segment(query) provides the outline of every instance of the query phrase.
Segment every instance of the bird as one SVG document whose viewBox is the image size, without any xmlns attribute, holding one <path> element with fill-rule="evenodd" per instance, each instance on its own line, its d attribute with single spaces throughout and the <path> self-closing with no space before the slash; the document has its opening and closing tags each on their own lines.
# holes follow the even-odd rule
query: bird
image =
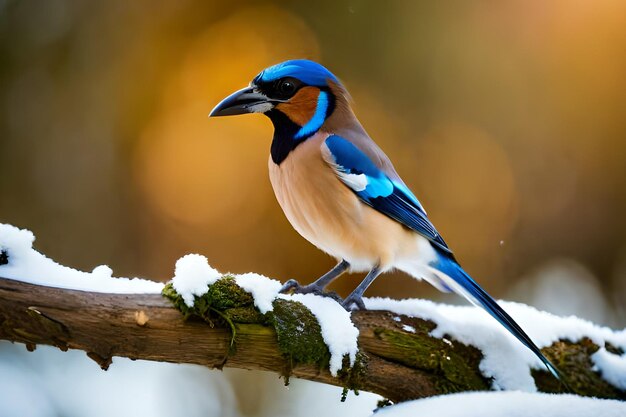
<svg viewBox="0 0 626 417">
<path fill-rule="evenodd" d="M 323 294 L 326 287 L 346 271 L 366 273 L 364 279 L 342 302 L 343 307 L 365 309 L 362 295 L 378 276 L 393 269 L 400 270 L 416 278 L 425 280 L 441 291 L 457 293 L 492 316 L 525 346 L 536 355 L 554 377 L 562 381 L 562 374 L 545 356 L 521 327 L 460 265 L 452 251 L 429 219 L 423 206 L 398 174 L 389 158 L 365 131 L 351 107 L 352 99 L 342 82 L 322 64 L 306 59 L 292 59 L 266 68 L 253 78 L 249 85 L 225 98 L 210 112 L 209 117 L 261 113 L 270 118 L 274 128 L 268 163 L 270 181 L 279 204 L 291 224 L 298 233 L 318 248 L 337 259 L 338 264 L 311 284 L 303 285 L 292 279 L 283 285 L 280 292 L 290 292 Z"/>
</svg>

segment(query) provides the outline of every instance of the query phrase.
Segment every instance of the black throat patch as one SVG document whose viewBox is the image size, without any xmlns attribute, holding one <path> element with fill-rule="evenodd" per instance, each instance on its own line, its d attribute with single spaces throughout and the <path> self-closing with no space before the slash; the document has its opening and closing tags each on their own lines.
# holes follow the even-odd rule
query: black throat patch
<svg viewBox="0 0 626 417">
<path fill-rule="evenodd" d="M 301 127 L 290 119 L 287 115 L 276 109 L 273 109 L 265 113 L 270 119 L 274 126 L 274 134 L 271 146 L 271 156 L 274 163 L 279 165 L 284 161 L 291 151 L 295 149 L 298 145 L 307 139 L 306 137 L 299 139 L 295 139 L 295 135 L 299 131 Z"/>
</svg>

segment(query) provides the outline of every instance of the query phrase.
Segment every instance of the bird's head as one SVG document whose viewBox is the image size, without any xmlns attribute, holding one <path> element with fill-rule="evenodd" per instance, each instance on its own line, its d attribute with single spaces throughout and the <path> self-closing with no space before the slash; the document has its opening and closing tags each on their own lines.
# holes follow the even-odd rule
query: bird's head
<svg viewBox="0 0 626 417">
<path fill-rule="evenodd" d="M 299 59 L 286 61 L 264 69 L 252 80 L 249 86 L 234 93 L 222 100 L 210 113 L 209 117 L 256 113 L 263 113 L 271 119 L 275 128 L 274 142 L 278 141 L 287 153 L 300 143 L 331 124 L 334 113 L 345 113 L 350 115 L 348 94 L 335 75 L 323 66 L 310 60 Z M 278 144 L 273 143 L 272 155 L 276 161 L 274 149 Z"/>
</svg>

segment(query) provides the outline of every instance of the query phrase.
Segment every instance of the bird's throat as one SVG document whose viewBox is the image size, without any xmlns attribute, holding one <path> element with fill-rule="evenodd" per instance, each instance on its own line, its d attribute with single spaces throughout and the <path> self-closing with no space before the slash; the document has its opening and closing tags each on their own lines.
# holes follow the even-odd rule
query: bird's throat
<svg viewBox="0 0 626 417">
<path fill-rule="evenodd" d="M 302 127 L 292 121 L 289 117 L 279 110 L 274 109 L 265 113 L 270 119 L 274 126 L 274 134 L 271 146 L 271 156 L 274 163 L 279 165 L 286 159 L 290 152 L 294 150 L 299 144 L 305 141 L 308 137 L 297 138 L 297 135 L 301 128 Z"/>
</svg>

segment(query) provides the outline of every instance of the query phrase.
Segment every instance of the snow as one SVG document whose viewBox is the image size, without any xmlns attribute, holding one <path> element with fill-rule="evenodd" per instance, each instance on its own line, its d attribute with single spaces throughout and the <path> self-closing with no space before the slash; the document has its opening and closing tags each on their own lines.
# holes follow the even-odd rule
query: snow
<svg viewBox="0 0 626 417">
<path fill-rule="evenodd" d="M 9 225 L 0 223 L 0 250 L 6 252 L 8 256 L 8 264 L 0 265 L 0 277 L 45 286 L 85 291 L 111 293 L 160 293 L 163 287 L 162 283 L 136 278 L 111 277 L 113 272 L 108 266 L 102 265 L 97 267 L 90 273 L 63 266 L 50 259 L 33 249 L 33 244 L 35 237 L 32 232 Z"/>
<path fill-rule="evenodd" d="M 330 364 L 330 372 L 334 377 L 342 367 L 343 356 L 348 355 L 351 367 L 354 364 L 358 350 L 358 346 L 357 342 L 359 331 L 350 319 L 350 313 L 344 309 L 341 305 L 331 298 L 323 297 L 312 294 L 297 294 L 289 295 L 281 294 L 279 297 L 283 299 L 297 301 L 303 304 L 316 316 L 321 328 L 321 333 L 331 355 Z"/>
<path fill-rule="evenodd" d="M 484 356 L 479 367 L 484 376 L 493 378 L 493 389 L 519 390 L 531 392 L 537 391 L 530 369 L 544 369 L 538 358 L 511 335 L 500 324 L 481 309 L 471 306 L 455 306 L 439 304 L 426 300 L 393 300 L 385 298 L 369 298 L 364 300 L 367 308 L 371 310 L 387 310 L 397 314 L 431 320 L 438 325 L 430 334 L 439 338 L 448 336 L 462 343 L 474 346 L 481 350 Z M 587 336 L 601 348 L 608 342 L 615 346 L 626 350 L 626 330 L 615 331 L 576 317 L 559 317 L 519 303 L 500 301 L 501 306 L 520 324 L 539 347 L 548 346 L 560 339 L 565 339 L 575 342 Z M 592 357 L 596 368 L 611 382 L 616 381 L 623 385 L 626 365 L 626 355 L 614 355 L 600 352 Z"/>
<path fill-rule="evenodd" d="M 255 273 L 245 273 L 235 277 L 236 282 L 240 287 L 253 296 L 255 305 L 259 310 L 263 315 L 274 308 L 272 304 L 282 286 L 280 282 Z"/>
<path fill-rule="evenodd" d="M 176 263 L 175 270 L 175 274 L 172 280 L 172 284 L 177 293 L 182 297 L 186 304 L 191 308 L 194 304 L 195 296 L 200 296 L 207 292 L 207 288 L 222 276 L 219 272 L 210 266 L 206 257 L 198 254 L 188 254 L 179 259 Z"/>
<path fill-rule="evenodd" d="M 603 346 L 596 353 L 592 355 L 592 359 L 595 365 L 593 369 L 600 372 L 603 378 L 613 385 L 623 390 L 626 390 L 626 360 L 623 355 L 617 355 L 607 351 Z"/>
<path fill-rule="evenodd" d="M 404 324 L 403 326 L 402 324 L 402 329 L 407 332 L 414 333 L 416 332 L 415 328 L 412 326 Z"/>
<path fill-rule="evenodd" d="M 45 389 L 45 381 L 38 380 L 34 378 L 30 378 L 27 372 L 11 363 L 7 363 L 4 358 L 0 360 L 0 371 L 2 375 L 0 379 L 0 415 L 9 417 L 18 416 L 47 417 L 56 415 L 53 402 L 46 394 Z"/>
<path fill-rule="evenodd" d="M 176 262 L 175 275 L 172 281 L 173 286 L 176 291 L 183 299 L 188 306 L 192 308 L 196 296 L 200 296 L 207 292 L 207 288 L 225 275 L 210 266 L 206 257 L 198 254 L 190 254 L 182 257 Z M 259 274 L 253 273 L 239 274 L 241 275 L 229 274 L 225 274 L 234 276 L 236 284 L 253 296 L 255 305 L 262 314 L 272 310 L 272 303 L 277 296 L 282 285 L 279 281 L 271 279 Z"/>
<path fill-rule="evenodd" d="M 383 408 L 375 413 L 374 417 L 405 417 L 426 416 L 449 417 L 525 417 L 529 416 L 540 417 L 587 417 L 591 416 L 614 417 L 621 417 L 626 415 L 626 403 L 614 400 L 607 400 L 569 395 L 562 395 L 513 391 L 505 392 L 477 392 L 456 394 L 440 396 L 406 402 Z"/>
</svg>

